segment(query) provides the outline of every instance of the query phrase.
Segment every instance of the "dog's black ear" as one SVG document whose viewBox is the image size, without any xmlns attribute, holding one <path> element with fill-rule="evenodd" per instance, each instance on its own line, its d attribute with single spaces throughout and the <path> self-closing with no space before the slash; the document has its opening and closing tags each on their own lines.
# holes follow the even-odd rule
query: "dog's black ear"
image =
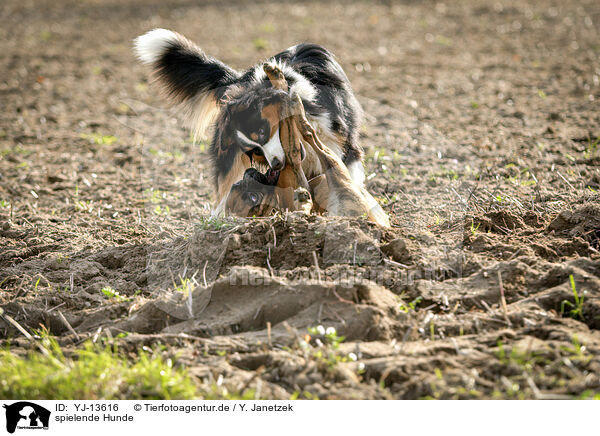
<svg viewBox="0 0 600 436">
<path fill-rule="evenodd" d="M 215 118 L 218 104 L 228 87 L 234 83 L 240 74 L 218 60 L 208 56 L 196 45 L 178 33 L 164 29 L 155 29 L 135 39 L 134 45 L 137 56 L 142 63 L 150 65 L 155 77 L 172 103 L 182 105 L 184 114 L 188 123 L 193 130 L 196 136 L 205 137 L 207 128 Z"/>
</svg>

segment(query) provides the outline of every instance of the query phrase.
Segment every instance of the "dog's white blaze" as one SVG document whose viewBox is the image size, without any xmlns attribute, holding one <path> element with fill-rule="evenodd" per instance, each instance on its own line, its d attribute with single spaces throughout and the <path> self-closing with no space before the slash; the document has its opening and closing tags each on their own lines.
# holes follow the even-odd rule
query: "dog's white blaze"
<svg viewBox="0 0 600 436">
<path fill-rule="evenodd" d="M 280 139 L 279 132 L 279 127 L 270 139 L 263 147 L 263 151 L 264 155 L 270 165 L 276 157 L 283 165 L 285 162 L 285 153 L 282 146 Z"/>
<path fill-rule="evenodd" d="M 170 45 L 177 44 L 178 42 L 178 37 L 174 32 L 166 29 L 158 28 L 145 33 L 134 40 L 134 45 L 137 56 L 142 63 L 149 64 L 155 63 L 163 55 Z"/>
<path fill-rule="evenodd" d="M 347 166 L 348 170 L 353 181 L 357 186 L 362 187 L 364 184 L 365 176 L 363 164 L 359 161 L 355 161 Z"/>
<path fill-rule="evenodd" d="M 247 137 L 244 133 L 239 130 L 236 130 L 236 133 L 239 139 L 240 139 L 243 141 L 250 143 L 254 143 L 258 145 L 260 145 L 256 143 Z"/>
</svg>

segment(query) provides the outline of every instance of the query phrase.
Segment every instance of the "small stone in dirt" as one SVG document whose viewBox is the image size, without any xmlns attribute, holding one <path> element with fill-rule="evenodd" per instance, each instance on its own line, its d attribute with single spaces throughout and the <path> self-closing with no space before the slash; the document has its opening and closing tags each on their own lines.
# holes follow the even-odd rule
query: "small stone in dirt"
<svg viewBox="0 0 600 436">
<path fill-rule="evenodd" d="M 238 249 L 242 247 L 242 240 L 240 235 L 236 233 L 234 233 L 230 238 L 229 243 L 229 247 L 232 249 Z"/>
<path fill-rule="evenodd" d="M 387 255 L 391 257 L 394 261 L 402 263 L 406 263 L 411 261 L 411 256 L 404 239 L 398 238 L 389 242 L 381 247 L 382 252 Z"/>
<path fill-rule="evenodd" d="M 2 223 L 1 227 L 3 231 L 8 231 L 10 228 L 11 227 L 10 222 L 7 221 Z"/>
<path fill-rule="evenodd" d="M 561 121 L 563 120 L 563 116 L 559 113 L 555 112 L 551 112 L 548 116 L 548 119 L 552 121 Z"/>
</svg>

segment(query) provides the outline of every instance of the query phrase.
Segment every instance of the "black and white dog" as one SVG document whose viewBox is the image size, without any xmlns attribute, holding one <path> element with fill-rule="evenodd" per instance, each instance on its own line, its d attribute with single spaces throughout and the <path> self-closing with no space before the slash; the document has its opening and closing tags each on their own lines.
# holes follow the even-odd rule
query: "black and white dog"
<svg viewBox="0 0 600 436">
<path fill-rule="evenodd" d="M 188 123 L 197 137 L 203 137 L 212 131 L 211 155 L 213 160 L 216 201 L 214 213 L 221 213 L 232 184 L 243 178 L 245 170 L 255 162 L 269 165 L 268 177 L 275 177 L 285 164 L 285 156 L 279 137 L 279 115 L 276 109 L 282 98 L 282 91 L 272 87 L 260 63 L 241 73 L 204 53 L 198 46 L 178 33 L 163 29 L 155 29 L 135 39 L 135 51 L 140 61 L 150 66 L 156 80 L 165 92 L 171 103 L 180 107 Z M 301 97 L 308 119 L 329 148 L 342 159 L 355 183 L 359 186 L 364 184 L 363 151 L 358 142 L 358 133 L 361 121 L 362 111 L 344 71 L 327 49 L 315 44 L 303 43 L 287 49 L 267 60 L 282 69 L 290 88 L 290 94 L 296 93 Z M 324 173 L 319 160 L 310 147 L 305 147 L 306 155 L 301 165 L 308 179 Z"/>
</svg>

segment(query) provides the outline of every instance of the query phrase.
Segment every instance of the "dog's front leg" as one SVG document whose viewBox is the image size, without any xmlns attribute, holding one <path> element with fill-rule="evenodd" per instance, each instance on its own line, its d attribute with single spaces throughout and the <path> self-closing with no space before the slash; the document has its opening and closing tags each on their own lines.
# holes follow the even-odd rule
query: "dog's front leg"
<svg viewBox="0 0 600 436">
<path fill-rule="evenodd" d="M 284 150 L 286 162 L 285 167 L 281 170 L 277 184 L 277 191 L 280 208 L 284 210 L 295 210 L 297 207 L 297 203 L 294 199 L 294 193 L 297 187 L 304 188 L 308 193 L 309 187 L 308 182 L 302 168 L 302 157 L 300 135 L 297 129 L 294 117 L 295 112 L 299 110 L 296 106 L 302 103 L 298 96 L 297 99 L 291 101 L 291 107 L 284 106 L 280 108 L 280 117 L 279 128 L 280 140 Z M 265 63 L 263 68 L 273 87 L 283 91 L 288 92 L 289 88 L 283 73 L 277 65 Z"/>
<path fill-rule="evenodd" d="M 284 149 L 286 156 L 286 166 L 280 173 L 278 183 L 280 204 L 283 209 L 296 210 L 296 202 L 294 202 L 294 190 L 299 187 L 303 188 L 308 192 L 310 188 L 302 167 L 300 134 L 297 129 L 293 116 L 289 116 L 280 122 L 280 132 L 282 144 L 284 144 Z"/>
</svg>

